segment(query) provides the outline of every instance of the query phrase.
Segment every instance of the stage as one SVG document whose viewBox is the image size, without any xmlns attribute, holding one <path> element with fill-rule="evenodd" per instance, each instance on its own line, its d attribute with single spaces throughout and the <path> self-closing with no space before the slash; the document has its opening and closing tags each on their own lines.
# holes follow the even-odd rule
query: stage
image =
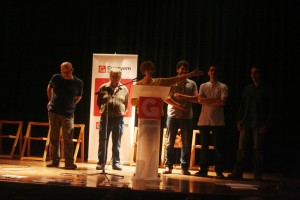
<svg viewBox="0 0 300 200">
<path fill-rule="evenodd" d="M 78 167 L 77 170 L 66 170 L 62 168 L 49 168 L 45 167 L 47 162 L 10 159 L 0 159 L 0 200 L 15 199 L 52 199 L 95 199 L 99 200 L 104 198 L 107 194 L 113 191 L 124 191 L 123 199 L 129 198 L 127 191 L 134 192 L 141 200 L 156 199 L 162 199 L 183 200 L 189 197 L 195 197 L 202 200 L 207 199 L 237 199 L 246 200 L 278 199 L 283 200 L 300 199 L 300 179 L 285 178 L 279 174 L 269 174 L 267 173 L 263 175 L 264 180 L 259 182 L 252 180 L 252 174 L 246 172 L 246 177 L 242 180 L 217 179 L 214 172 L 210 170 L 208 178 L 194 176 L 196 170 L 190 170 L 191 176 L 180 175 L 180 168 L 175 168 L 172 174 L 165 175 L 161 173 L 165 168 L 159 168 L 159 175 L 158 180 L 137 180 L 133 179 L 135 170 L 135 166 L 130 166 L 122 165 L 123 171 L 112 170 L 112 166 L 108 165 L 104 171 L 95 170 L 97 164 L 85 163 L 76 163 Z M 63 167 L 65 163 L 61 162 L 61 166 Z M 227 176 L 228 172 L 223 174 Z"/>
</svg>

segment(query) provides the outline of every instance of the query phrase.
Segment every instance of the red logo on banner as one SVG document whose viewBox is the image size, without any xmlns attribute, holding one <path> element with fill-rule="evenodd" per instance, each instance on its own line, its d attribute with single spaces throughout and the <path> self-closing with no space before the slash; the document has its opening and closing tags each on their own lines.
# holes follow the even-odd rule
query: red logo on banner
<svg viewBox="0 0 300 200">
<path fill-rule="evenodd" d="M 96 122 L 96 127 L 94 128 L 99 129 L 100 129 L 100 122 Z"/>
<path fill-rule="evenodd" d="M 106 73 L 106 66 L 104 65 L 99 65 L 98 68 L 98 72 L 101 73 Z"/>
<path fill-rule="evenodd" d="M 139 103 L 138 110 L 139 108 L 138 114 L 139 112 L 138 117 L 141 119 L 159 119 L 161 118 L 162 108 L 162 102 L 161 98 L 149 97 L 139 97 Z"/>
</svg>

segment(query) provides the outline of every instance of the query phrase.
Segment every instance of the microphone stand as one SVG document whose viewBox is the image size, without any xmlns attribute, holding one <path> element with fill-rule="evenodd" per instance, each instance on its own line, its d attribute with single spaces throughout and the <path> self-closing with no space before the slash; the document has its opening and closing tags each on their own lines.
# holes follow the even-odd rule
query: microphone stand
<svg viewBox="0 0 300 200">
<path fill-rule="evenodd" d="M 105 172 L 106 161 L 107 159 L 108 137 L 108 109 L 109 105 L 108 107 L 109 100 L 110 98 L 108 93 L 108 95 L 106 109 L 106 114 L 105 131 L 105 137 L 104 142 L 105 140 L 104 149 L 103 163 L 104 167 L 103 165 L 102 173 L 99 174 L 103 174 L 107 180 L 108 181 L 110 181 L 106 175 L 110 175 L 117 176 L 123 178 L 125 177 L 121 175 L 117 175 L 108 173 Z"/>
<path fill-rule="evenodd" d="M 109 94 L 108 95 L 106 107 L 106 114 L 105 131 L 105 137 L 104 141 L 105 141 L 104 147 L 104 151 L 103 164 L 104 165 L 101 173 L 99 174 L 103 174 L 108 181 L 110 181 L 106 175 L 110 175 L 117 176 L 123 178 L 125 177 L 121 175 L 117 175 L 108 173 L 105 172 L 105 168 L 107 157 L 108 135 L 108 112 L 109 108 L 108 104 L 110 99 Z M 119 86 L 118 87 L 133 83 L 134 82 L 136 82 L 138 78 L 137 77 L 133 79 L 129 82 L 122 84 Z M 97 92 L 96 94 L 98 94 Z"/>
<path fill-rule="evenodd" d="M 136 78 L 135 78 L 130 81 L 123 84 L 119 84 L 121 85 L 118 87 L 123 86 L 136 82 L 137 82 L 138 78 L 137 76 Z"/>
</svg>

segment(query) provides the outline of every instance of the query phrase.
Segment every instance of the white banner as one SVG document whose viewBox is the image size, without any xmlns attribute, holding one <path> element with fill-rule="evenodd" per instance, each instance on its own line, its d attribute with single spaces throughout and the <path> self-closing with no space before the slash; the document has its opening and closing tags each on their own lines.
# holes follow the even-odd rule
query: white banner
<svg viewBox="0 0 300 200">
<path fill-rule="evenodd" d="M 131 149 L 133 142 L 134 127 L 135 117 L 135 107 L 132 107 L 130 102 L 131 98 L 133 85 L 132 80 L 137 77 L 137 67 L 138 57 L 137 55 L 117 54 L 93 54 L 92 72 L 91 93 L 90 115 L 89 134 L 88 163 L 97 163 L 98 161 L 99 130 L 99 123 L 101 114 L 98 109 L 96 102 L 96 93 L 99 87 L 104 83 L 110 81 L 109 77 L 109 73 L 110 69 L 115 68 L 122 68 L 122 78 L 120 82 L 126 85 L 128 89 L 129 93 L 129 99 L 128 110 L 124 118 L 124 133 L 122 137 L 120 153 L 121 164 L 126 164 L 130 162 Z M 111 147 L 111 133 L 110 136 L 107 151 L 107 162 L 111 161 L 112 152 Z"/>
</svg>

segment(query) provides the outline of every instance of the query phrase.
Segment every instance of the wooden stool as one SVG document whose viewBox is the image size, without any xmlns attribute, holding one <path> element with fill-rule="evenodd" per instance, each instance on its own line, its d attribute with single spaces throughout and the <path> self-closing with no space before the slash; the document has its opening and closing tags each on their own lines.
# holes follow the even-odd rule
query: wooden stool
<svg viewBox="0 0 300 200">
<path fill-rule="evenodd" d="M 196 138 L 197 134 L 200 134 L 200 131 L 198 130 L 193 130 L 193 134 L 192 141 L 191 150 L 190 165 L 190 169 L 198 169 L 199 167 L 200 166 L 195 164 L 196 149 L 201 149 L 202 147 L 202 145 L 197 145 L 196 142 Z M 213 145 L 210 145 L 209 148 L 209 150 L 213 150 L 215 149 Z"/>
<path fill-rule="evenodd" d="M 0 120 L 0 158 L 8 158 L 12 159 L 14 157 L 15 151 L 18 143 L 19 141 L 19 156 L 21 155 L 22 147 L 22 135 L 23 125 L 23 121 L 14 121 L 4 120 Z M 10 150 L 9 153 L 3 151 L 3 139 L 12 139 L 12 145 L 5 143 L 9 146 L 8 149 Z"/>
<path fill-rule="evenodd" d="M 49 149 L 50 137 L 49 123 L 47 122 L 37 122 L 29 121 L 28 124 L 26 134 L 24 138 L 24 143 L 23 145 L 20 159 L 22 160 L 26 159 L 33 160 L 39 160 L 46 161 L 48 149 Z M 45 143 L 44 147 L 44 151 L 39 155 L 32 155 L 31 152 L 31 142 L 34 141 L 42 141 Z M 26 150 L 26 154 L 25 156 L 25 152 Z"/>
</svg>

